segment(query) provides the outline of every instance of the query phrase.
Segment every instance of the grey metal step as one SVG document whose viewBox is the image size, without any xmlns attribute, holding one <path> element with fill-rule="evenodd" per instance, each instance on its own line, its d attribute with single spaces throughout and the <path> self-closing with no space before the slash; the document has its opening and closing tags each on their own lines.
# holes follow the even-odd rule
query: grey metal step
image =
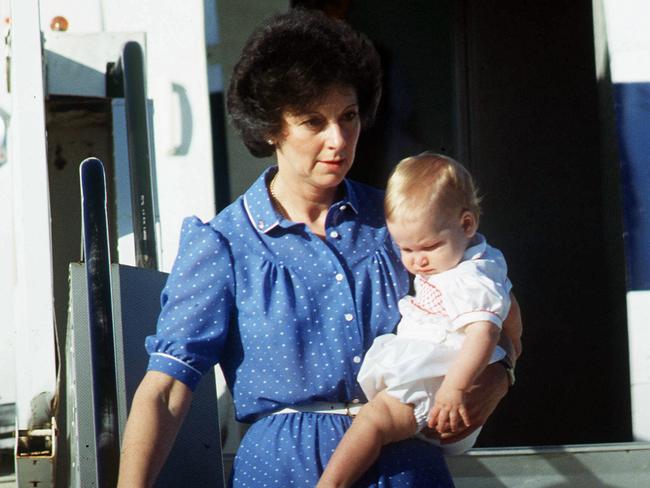
<svg viewBox="0 0 650 488">
<path fill-rule="evenodd" d="M 446 458 L 457 488 L 504 488 L 508 487 L 545 488 L 596 488 L 600 487 L 623 488 L 633 488 L 650 487 L 650 443 L 632 442 L 630 443 L 502 448 L 483 448 L 471 450 L 465 455 Z"/>
</svg>

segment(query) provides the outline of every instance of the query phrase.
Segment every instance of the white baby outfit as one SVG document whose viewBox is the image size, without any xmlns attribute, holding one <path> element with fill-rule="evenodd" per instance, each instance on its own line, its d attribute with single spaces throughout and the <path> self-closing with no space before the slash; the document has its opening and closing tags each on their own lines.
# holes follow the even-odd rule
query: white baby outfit
<svg viewBox="0 0 650 488">
<path fill-rule="evenodd" d="M 460 263 L 454 269 L 428 276 L 416 276 L 414 281 L 415 295 L 402 298 L 398 304 L 402 317 L 397 328 L 397 334 L 385 334 L 376 338 L 366 355 L 358 376 L 358 380 L 369 401 L 382 390 L 404 403 L 415 404 L 414 412 L 419 431 L 426 426 L 427 416 L 433 405 L 435 394 L 461 347 L 465 336 L 464 326 L 477 321 L 490 321 L 500 328 L 510 308 L 510 291 L 512 286 L 507 276 L 507 264 L 501 252 L 487 244 L 484 237 L 477 233 L 467 249 Z M 460 454 L 473 446 L 479 433 L 479 429 L 470 436 L 456 443 L 441 446 L 446 455 Z M 505 351 L 497 345 L 489 363 L 501 360 L 505 355 Z"/>
</svg>

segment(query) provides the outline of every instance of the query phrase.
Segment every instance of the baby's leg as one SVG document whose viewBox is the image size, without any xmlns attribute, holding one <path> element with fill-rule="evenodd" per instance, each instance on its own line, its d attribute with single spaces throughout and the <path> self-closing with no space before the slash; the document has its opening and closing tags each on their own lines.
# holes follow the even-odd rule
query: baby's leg
<svg viewBox="0 0 650 488">
<path fill-rule="evenodd" d="M 382 446 L 408 438 L 416 432 L 417 425 L 413 412 L 413 406 L 405 404 L 383 392 L 381 392 L 360 410 L 330 459 L 318 484 L 317 488 L 344 487 L 349 487 L 374 463 L 379 455 Z"/>
</svg>

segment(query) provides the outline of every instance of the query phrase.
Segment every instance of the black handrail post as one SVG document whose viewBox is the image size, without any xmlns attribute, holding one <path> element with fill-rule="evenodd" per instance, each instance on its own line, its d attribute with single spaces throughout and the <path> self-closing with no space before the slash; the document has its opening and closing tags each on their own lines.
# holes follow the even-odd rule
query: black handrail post
<svg viewBox="0 0 650 488">
<path fill-rule="evenodd" d="M 116 64 L 110 66 L 107 78 L 107 91 L 109 95 L 124 96 L 125 102 L 131 195 L 136 266 L 154 269 L 158 269 L 155 230 L 155 218 L 153 210 L 153 195 L 151 171 L 151 160 L 149 144 L 144 56 L 140 44 L 134 41 L 129 41 L 124 45 L 122 55 Z"/>
<path fill-rule="evenodd" d="M 102 162 L 95 158 L 88 158 L 81 163 L 80 170 L 84 251 L 86 270 L 88 305 L 88 318 L 90 337 L 90 357 L 93 389 L 92 393 L 94 420 L 95 424 L 97 477 L 100 488 L 111 488 L 116 485 L 119 463 L 119 442 L 115 350 L 114 345 L 109 240 L 106 207 L 106 189 L 104 168 Z"/>
</svg>

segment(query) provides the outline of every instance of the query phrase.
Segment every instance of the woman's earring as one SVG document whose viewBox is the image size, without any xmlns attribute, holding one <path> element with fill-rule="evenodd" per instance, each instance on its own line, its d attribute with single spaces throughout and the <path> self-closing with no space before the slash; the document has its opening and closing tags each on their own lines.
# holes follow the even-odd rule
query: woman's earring
<svg viewBox="0 0 650 488">
<path fill-rule="evenodd" d="M 274 141 L 272 139 L 268 139 L 266 142 L 270 145 L 274 145 Z"/>
</svg>

